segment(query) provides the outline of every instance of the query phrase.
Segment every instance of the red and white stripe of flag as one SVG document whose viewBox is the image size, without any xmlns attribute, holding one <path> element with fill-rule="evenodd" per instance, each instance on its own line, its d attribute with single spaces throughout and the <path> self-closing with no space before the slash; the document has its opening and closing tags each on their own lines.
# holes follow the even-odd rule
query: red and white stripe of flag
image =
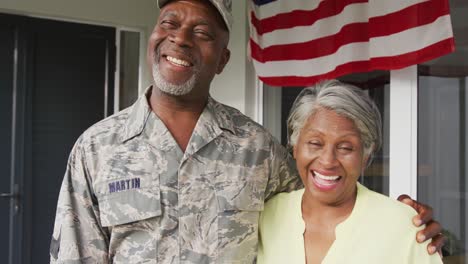
<svg viewBox="0 0 468 264">
<path fill-rule="evenodd" d="M 439 57 L 454 51 L 454 42 L 448 3 L 446 0 L 277 0 L 251 0 L 251 22 L 250 45 L 252 58 L 257 74 L 263 82 L 273 86 L 307 86 L 324 79 L 330 79 L 354 72 L 365 72 L 373 70 L 390 70 L 402 68 Z"/>
</svg>

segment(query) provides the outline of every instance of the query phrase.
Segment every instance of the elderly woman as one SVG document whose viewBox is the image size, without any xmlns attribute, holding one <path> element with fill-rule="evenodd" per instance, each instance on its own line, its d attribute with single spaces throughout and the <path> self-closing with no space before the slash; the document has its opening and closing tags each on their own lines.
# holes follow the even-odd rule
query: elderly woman
<svg viewBox="0 0 468 264">
<path fill-rule="evenodd" d="M 259 264 L 289 263 L 293 264 L 300 263 L 393 263 L 443 263 L 437 254 L 429 255 L 426 250 L 429 241 L 420 244 L 415 241 L 416 232 L 421 229 L 412 225 L 411 218 L 417 214 L 413 209 L 404 204 L 372 191 L 359 184 L 357 180 L 371 160 L 374 153 L 379 149 L 381 142 L 381 119 L 378 109 L 365 92 L 358 88 L 335 81 L 329 81 L 302 91 L 296 100 L 288 120 L 289 143 L 292 148 L 298 170 L 305 188 L 291 193 L 280 194 L 268 201 L 260 220 L 260 240 L 258 260 Z"/>
</svg>

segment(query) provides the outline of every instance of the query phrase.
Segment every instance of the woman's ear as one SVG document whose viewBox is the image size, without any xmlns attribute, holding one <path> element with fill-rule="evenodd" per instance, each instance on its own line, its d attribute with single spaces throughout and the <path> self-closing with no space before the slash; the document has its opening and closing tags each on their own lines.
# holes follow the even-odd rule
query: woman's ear
<svg viewBox="0 0 468 264">
<path fill-rule="evenodd" d="M 365 170 L 370 164 L 372 160 L 372 156 L 374 151 L 375 146 L 373 143 L 372 146 L 368 149 L 364 149 L 362 165 L 363 170 Z"/>
<path fill-rule="evenodd" d="M 363 172 L 368 166 L 369 165 L 371 164 L 368 164 L 370 156 L 371 155 L 367 155 L 365 154 L 362 161 L 362 167 L 361 165 Z"/>
<path fill-rule="evenodd" d="M 368 168 L 372 160 L 372 152 L 367 152 L 367 153 L 365 152 L 363 157 L 362 164 L 363 171 Z"/>
</svg>

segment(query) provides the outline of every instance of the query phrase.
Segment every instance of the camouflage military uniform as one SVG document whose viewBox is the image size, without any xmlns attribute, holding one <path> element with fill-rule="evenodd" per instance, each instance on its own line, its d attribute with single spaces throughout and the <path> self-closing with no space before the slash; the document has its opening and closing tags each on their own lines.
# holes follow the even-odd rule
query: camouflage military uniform
<svg viewBox="0 0 468 264">
<path fill-rule="evenodd" d="M 60 193 L 54 230 L 51 246 L 51 263 L 254 263 L 256 256 L 258 237 L 258 219 L 264 205 L 264 201 L 277 192 L 295 189 L 300 183 L 289 155 L 263 128 L 236 110 L 221 104 L 210 98 L 195 128 L 185 153 L 183 153 L 161 120 L 150 110 L 146 97 L 142 96 L 133 106 L 92 126 L 78 140 L 72 151 Z"/>
</svg>

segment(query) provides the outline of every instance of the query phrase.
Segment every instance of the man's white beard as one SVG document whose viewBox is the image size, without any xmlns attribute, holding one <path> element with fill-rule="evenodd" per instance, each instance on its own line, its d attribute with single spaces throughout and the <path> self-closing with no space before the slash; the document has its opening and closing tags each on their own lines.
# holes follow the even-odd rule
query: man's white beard
<svg viewBox="0 0 468 264">
<path fill-rule="evenodd" d="M 171 83 L 164 79 L 159 70 L 159 64 L 154 60 L 152 69 L 153 71 L 152 73 L 155 86 L 159 88 L 163 92 L 172 95 L 176 96 L 180 96 L 185 95 L 192 91 L 196 83 L 197 79 L 197 73 L 195 70 L 193 75 L 186 82 L 182 84 L 175 84 Z"/>
</svg>

